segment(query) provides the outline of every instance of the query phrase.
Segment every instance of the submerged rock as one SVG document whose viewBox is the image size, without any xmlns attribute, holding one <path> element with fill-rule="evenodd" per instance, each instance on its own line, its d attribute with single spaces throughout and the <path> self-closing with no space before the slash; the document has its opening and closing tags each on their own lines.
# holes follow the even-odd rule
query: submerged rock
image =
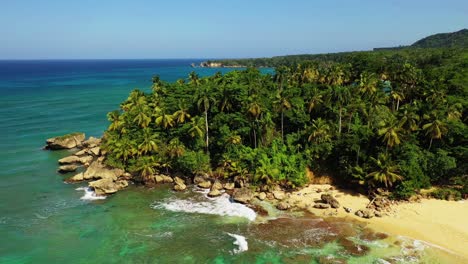
<svg viewBox="0 0 468 264">
<path fill-rule="evenodd" d="M 56 150 L 61 149 L 70 149 L 81 146 L 83 141 L 85 140 L 85 135 L 84 133 L 80 133 L 76 132 L 78 133 L 73 133 L 57 137 L 50 138 L 46 140 L 46 149 Z"/>
<path fill-rule="evenodd" d="M 79 173 L 71 177 L 66 180 L 68 182 L 76 182 L 83 181 L 84 179 L 84 173 L 82 172 L 80 173 Z"/>
<path fill-rule="evenodd" d="M 363 256 L 369 253 L 370 252 L 370 248 L 369 247 L 365 245 L 357 244 L 352 241 L 348 238 L 342 238 L 338 241 L 341 246 L 343 246 L 345 253 L 346 254 L 354 256 Z"/>
<path fill-rule="evenodd" d="M 330 194 L 322 194 L 321 196 L 321 200 L 325 203 L 329 204 L 332 208 L 339 208 L 340 206 L 339 202 Z"/>
<path fill-rule="evenodd" d="M 92 187 L 97 195 L 111 194 L 116 192 L 128 186 L 128 182 L 125 180 L 119 180 L 115 181 L 109 178 L 105 178 L 98 180 L 90 182 L 89 181 L 89 186 Z"/>
<path fill-rule="evenodd" d="M 66 173 L 76 171 L 76 170 L 78 167 L 78 166 L 74 164 L 70 164 L 68 165 L 63 165 L 58 168 L 58 172 L 61 173 Z"/>
<path fill-rule="evenodd" d="M 253 191 L 246 187 L 242 188 L 240 188 L 234 189 L 234 191 L 232 197 L 234 201 L 242 203 L 248 203 L 253 197 Z"/>
</svg>

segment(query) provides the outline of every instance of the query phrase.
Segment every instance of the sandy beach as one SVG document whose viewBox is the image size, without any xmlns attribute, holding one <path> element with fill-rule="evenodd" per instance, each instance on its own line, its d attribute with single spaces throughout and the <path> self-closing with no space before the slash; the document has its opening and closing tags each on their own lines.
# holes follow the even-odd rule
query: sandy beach
<svg viewBox="0 0 468 264">
<path fill-rule="evenodd" d="M 410 203 L 405 202 L 392 205 L 390 210 L 385 217 L 374 217 L 370 219 L 360 218 L 353 213 L 357 210 L 363 209 L 368 205 L 370 201 L 366 196 L 337 189 L 327 184 L 311 185 L 290 194 L 289 201 L 298 207 L 306 209 L 318 216 L 329 217 L 327 216 L 346 217 L 367 223 L 370 228 L 381 232 L 385 232 L 391 235 L 399 235 L 423 241 L 443 250 L 459 256 L 468 260 L 468 202 L 464 200 L 460 201 L 449 201 L 430 199 L 423 199 L 419 202 Z M 312 207 L 314 200 L 319 199 L 324 192 L 333 194 L 340 203 L 342 207 L 337 209 L 317 209 Z M 342 208 L 347 207 L 353 209 L 349 214 Z"/>
</svg>

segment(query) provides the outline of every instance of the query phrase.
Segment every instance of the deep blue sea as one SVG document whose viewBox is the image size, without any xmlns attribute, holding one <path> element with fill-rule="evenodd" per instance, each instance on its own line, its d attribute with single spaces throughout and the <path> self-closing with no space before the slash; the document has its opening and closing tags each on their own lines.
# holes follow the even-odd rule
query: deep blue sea
<svg viewBox="0 0 468 264">
<path fill-rule="evenodd" d="M 198 63 L 202 60 L 59 60 L 55 61 L 0 61 L 0 263 L 388 263 L 378 259 L 401 257 L 396 263 L 410 263 L 412 255 L 402 252 L 402 247 L 394 244 L 396 237 L 380 241 L 361 240 L 362 226 L 342 220 L 325 220 L 318 218 L 297 218 L 287 215 L 277 219 L 264 218 L 245 206 L 231 203 L 226 196 L 214 199 L 207 198 L 203 192 L 194 189 L 184 193 L 173 193 L 167 185 L 152 189 L 133 186 L 103 200 L 88 200 L 82 184 L 64 184 L 63 179 L 71 175 L 61 175 L 56 172 L 59 158 L 69 155 L 69 151 L 42 151 L 46 138 L 77 131 L 85 132 L 87 136 L 101 136 L 108 124 L 105 114 L 117 108 L 134 88 L 150 91 L 152 75 L 159 74 L 164 81 L 175 81 L 188 75 L 193 70 L 203 76 L 214 74 L 218 70 L 224 72 L 232 69 L 191 68 L 189 63 Z M 351 253 L 336 241 L 344 238 L 352 239 L 355 243 L 368 246 L 371 250 L 362 256 Z M 430 263 L 439 263 L 437 259 L 429 257 Z"/>
</svg>

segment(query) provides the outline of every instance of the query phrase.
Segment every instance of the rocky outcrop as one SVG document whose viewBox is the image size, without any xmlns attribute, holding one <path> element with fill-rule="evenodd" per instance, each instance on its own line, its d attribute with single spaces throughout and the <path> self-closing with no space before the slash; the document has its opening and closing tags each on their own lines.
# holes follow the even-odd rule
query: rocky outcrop
<svg viewBox="0 0 468 264">
<path fill-rule="evenodd" d="M 267 196 L 265 192 L 261 192 L 257 194 L 256 197 L 260 200 L 262 201 L 266 199 Z"/>
<path fill-rule="evenodd" d="M 355 215 L 359 217 L 364 218 L 370 219 L 370 218 L 374 217 L 374 212 L 372 210 L 368 209 L 362 209 L 357 211 L 356 210 Z"/>
<path fill-rule="evenodd" d="M 279 200 L 283 200 L 286 196 L 285 192 L 281 190 L 275 190 L 277 191 L 273 191 L 272 193 L 275 199 Z"/>
<path fill-rule="evenodd" d="M 92 155 L 98 157 L 96 156 L 100 156 L 100 147 L 96 147 L 89 149 L 88 153 Z"/>
<path fill-rule="evenodd" d="M 232 199 L 237 202 L 244 203 L 248 203 L 253 197 L 253 193 L 249 188 L 245 187 L 244 188 L 240 188 L 234 189 L 234 191 L 232 195 Z"/>
<path fill-rule="evenodd" d="M 78 167 L 78 166 L 74 164 L 70 164 L 68 165 L 63 165 L 58 168 L 58 172 L 61 173 L 66 173 L 76 171 L 76 170 Z"/>
<path fill-rule="evenodd" d="M 330 194 L 322 194 L 321 197 L 321 201 L 322 199 L 323 203 L 329 204 L 332 208 L 339 208 L 340 206 L 339 202 Z"/>
<path fill-rule="evenodd" d="M 73 156 L 64 157 L 66 158 L 59 159 L 58 163 L 61 165 L 69 164 L 80 163 L 81 163 L 80 161 L 80 157 L 72 155 Z"/>
<path fill-rule="evenodd" d="M 46 149 L 56 150 L 61 149 L 70 149 L 78 147 L 82 145 L 82 143 L 85 139 L 85 134 L 83 133 L 71 133 L 73 134 L 69 134 L 62 136 L 47 139 L 46 142 Z"/>
<path fill-rule="evenodd" d="M 315 203 L 313 207 L 319 209 L 326 209 L 330 208 L 330 205 L 325 203 Z"/>
<path fill-rule="evenodd" d="M 233 190 L 235 188 L 235 184 L 231 182 L 227 182 L 229 183 L 225 183 L 223 187 L 224 187 L 225 190 Z"/>
<path fill-rule="evenodd" d="M 84 179 L 84 173 L 82 172 L 80 173 L 79 173 L 67 179 L 66 182 L 76 182 L 83 181 Z"/>
<path fill-rule="evenodd" d="M 94 179 L 111 179 L 115 181 L 116 180 L 125 173 L 125 171 L 121 169 L 115 168 L 110 168 L 98 161 L 94 161 L 94 162 L 90 164 L 90 165 L 84 173 L 84 178 L 85 180 Z"/>
<path fill-rule="evenodd" d="M 176 191 L 182 191 L 186 190 L 187 186 L 185 184 L 184 180 L 178 177 L 175 177 L 174 180 L 174 185 L 173 189 Z"/>
<path fill-rule="evenodd" d="M 90 137 L 90 138 L 82 142 L 82 145 L 87 148 L 93 148 L 99 146 L 101 144 L 101 140 L 100 138 Z"/>
<path fill-rule="evenodd" d="M 198 184 L 202 182 L 209 181 L 210 179 L 209 175 L 207 174 L 197 174 L 199 175 L 195 175 L 193 179 L 193 183 L 197 185 Z"/>
<path fill-rule="evenodd" d="M 112 179 L 108 178 L 104 178 L 99 180 L 89 182 L 89 186 L 92 187 L 97 195 L 101 195 L 112 194 L 128 186 L 128 182 L 125 180 L 119 180 L 115 181 Z"/>
<path fill-rule="evenodd" d="M 207 196 L 212 197 L 216 197 L 222 195 L 222 193 L 219 189 L 215 189 L 211 188 L 210 192 L 207 195 Z"/>
</svg>

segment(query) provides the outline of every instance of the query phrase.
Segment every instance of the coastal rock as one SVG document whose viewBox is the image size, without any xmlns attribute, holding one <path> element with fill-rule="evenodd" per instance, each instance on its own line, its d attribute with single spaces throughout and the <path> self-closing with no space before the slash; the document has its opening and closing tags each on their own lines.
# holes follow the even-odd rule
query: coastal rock
<svg viewBox="0 0 468 264">
<path fill-rule="evenodd" d="M 94 161 L 87 169 L 84 173 L 84 179 L 88 180 L 89 179 L 110 179 L 115 180 L 121 176 L 126 172 L 121 169 L 115 168 L 110 168 L 106 166 L 98 161 Z"/>
<path fill-rule="evenodd" d="M 355 215 L 359 217 L 364 218 L 370 219 L 370 218 L 374 217 L 374 212 L 368 209 L 364 209 L 363 211 L 362 209 L 357 211 L 356 210 Z"/>
<path fill-rule="evenodd" d="M 73 134 L 69 134 L 62 136 L 47 139 L 46 142 L 46 149 L 56 150 L 61 149 L 71 149 L 76 147 L 81 146 L 81 145 L 85 138 L 85 134 L 83 133 L 71 133 Z"/>
<path fill-rule="evenodd" d="M 61 166 L 62 165 L 77 163 L 81 163 L 80 160 L 80 158 L 76 156 L 72 155 L 73 156 L 68 156 L 58 160 L 58 162 Z"/>
<path fill-rule="evenodd" d="M 346 212 L 349 213 L 353 210 L 352 209 L 347 207 L 343 207 Z"/>
<path fill-rule="evenodd" d="M 246 186 L 246 179 L 245 181 L 244 177 L 239 176 L 235 176 L 234 179 L 235 187 L 238 188 L 242 188 Z"/>
<path fill-rule="evenodd" d="M 106 178 L 98 180 L 90 182 L 89 181 L 89 186 L 92 187 L 97 195 L 101 195 L 110 194 L 114 193 L 128 186 L 128 182 L 125 180 L 121 180 L 115 181 L 109 178 Z"/>
<path fill-rule="evenodd" d="M 369 253 L 370 249 L 367 245 L 358 244 L 347 238 L 339 238 L 338 242 L 343 248 L 345 253 L 349 255 L 356 256 L 363 256 Z"/>
<path fill-rule="evenodd" d="M 195 175 L 193 179 L 193 183 L 196 184 L 200 184 L 198 183 L 204 182 L 209 180 L 209 178 L 208 174 L 198 174 L 200 175 Z"/>
<path fill-rule="evenodd" d="M 172 180 L 174 181 L 174 185 L 173 189 L 176 191 L 182 191 L 186 190 L 187 186 L 185 184 L 184 180 L 178 177 L 176 177 Z"/>
<path fill-rule="evenodd" d="M 100 147 L 93 147 L 95 148 L 91 148 L 89 151 L 89 153 L 95 156 L 99 156 L 100 154 Z"/>
<path fill-rule="evenodd" d="M 234 189 L 234 191 L 232 197 L 234 201 L 242 203 L 248 203 L 253 197 L 253 193 L 249 188 L 243 187 L 245 188 L 238 188 Z"/>
<path fill-rule="evenodd" d="M 214 190 L 222 190 L 223 188 L 223 186 L 219 180 L 217 180 L 212 184 L 211 189 Z"/>
<path fill-rule="evenodd" d="M 274 191 L 272 193 L 275 199 L 279 200 L 283 200 L 284 199 L 286 195 L 284 191 L 278 190 Z"/>
<path fill-rule="evenodd" d="M 90 137 L 90 138 L 82 142 L 83 146 L 89 148 L 93 148 L 99 146 L 101 144 L 101 140 L 100 138 Z"/>
<path fill-rule="evenodd" d="M 89 164 L 93 161 L 93 157 L 89 155 L 85 156 L 79 158 L 79 163 L 83 164 L 87 166 L 89 166 Z"/>
<path fill-rule="evenodd" d="M 259 193 L 258 193 L 257 197 L 258 199 L 263 201 L 264 200 L 265 200 L 267 196 L 265 192 L 261 192 Z"/>
<path fill-rule="evenodd" d="M 210 181 L 204 181 L 197 184 L 198 187 L 207 189 L 211 187 L 211 185 L 212 185 Z"/>
<path fill-rule="evenodd" d="M 76 156 L 80 156 L 87 155 L 89 150 L 90 149 L 85 148 L 79 151 L 74 154 Z"/>
<path fill-rule="evenodd" d="M 330 205 L 325 203 L 315 203 L 313 207 L 319 209 L 326 209 L 330 208 Z"/>
<path fill-rule="evenodd" d="M 329 204 L 333 208 L 339 208 L 340 206 L 339 202 L 330 194 L 322 194 L 321 196 L 321 200 L 325 203 Z"/>
<path fill-rule="evenodd" d="M 76 171 L 76 170 L 78 167 L 78 166 L 74 164 L 70 164 L 68 165 L 64 165 L 59 167 L 58 172 L 61 173 L 66 173 Z"/>
<path fill-rule="evenodd" d="M 174 182 L 174 181 L 170 176 L 164 175 L 158 175 L 161 177 L 162 181 L 162 183 L 170 183 Z"/>
<path fill-rule="evenodd" d="M 210 191 L 207 195 L 210 197 L 216 197 L 221 195 L 222 194 L 220 190 L 219 189 L 215 189 L 212 187 Z"/>
<path fill-rule="evenodd" d="M 227 190 L 233 190 L 235 188 L 235 184 L 230 182 L 224 184 L 224 189 Z"/>
<path fill-rule="evenodd" d="M 66 182 L 76 182 L 83 181 L 84 179 L 84 175 L 81 171 L 81 173 L 79 173 L 67 179 Z"/>
<path fill-rule="evenodd" d="M 286 210 L 291 208 L 291 205 L 289 203 L 283 202 L 281 202 L 277 204 L 276 208 L 280 210 Z"/>
</svg>

